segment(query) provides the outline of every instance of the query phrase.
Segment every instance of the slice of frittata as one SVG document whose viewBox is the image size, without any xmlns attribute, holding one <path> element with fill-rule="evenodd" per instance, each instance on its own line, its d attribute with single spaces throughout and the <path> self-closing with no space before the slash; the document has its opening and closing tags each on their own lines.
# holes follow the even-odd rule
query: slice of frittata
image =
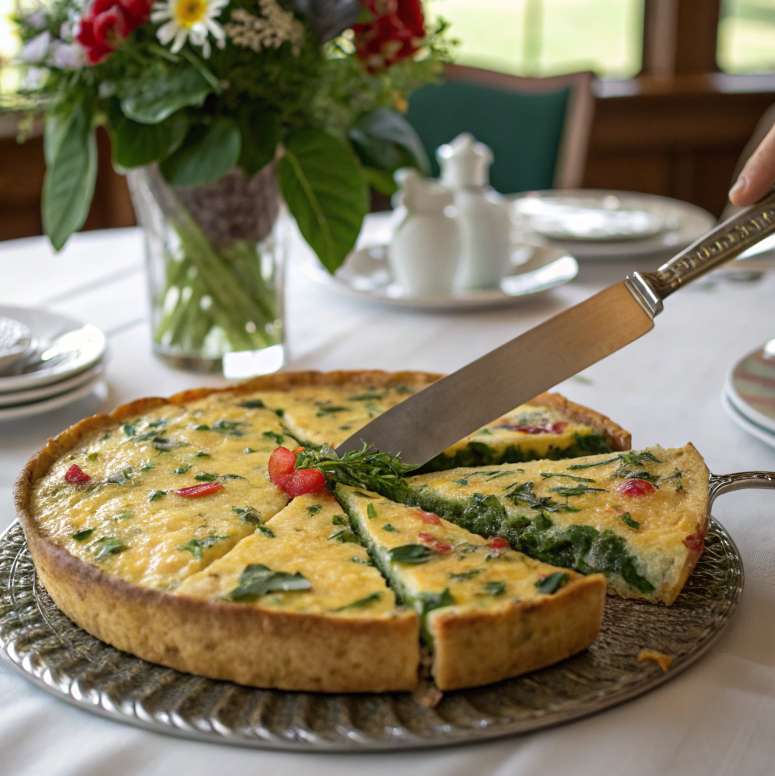
<svg viewBox="0 0 775 776">
<path fill-rule="evenodd" d="M 253 645 L 259 650 L 266 650 L 259 660 L 241 661 L 248 673 L 241 681 L 247 684 L 291 689 L 318 687 L 327 691 L 374 692 L 412 689 L 416 685 L 419 656 L 417 619 L 414 612 L 397 604 L 395 595 L 373 564 L 336 500 L 326 489 L 318 493 L 295 498 L 288 506 L 204 570 L 186 579 L 176 590 L 174 595 L 227 602 L 252 609 L 257 617 L 265 616 L 265 643 Z M 233 640 L 224 640 L 218 648 L 229 656 L 231 669 L 240 665 L 239 652 L 245 648 L 236 633 Z"/>
<path fill-rule="evenodd" d="M 499 536 L 531 557 L 586 573 L 600 572 L 606 575 L 610 589 L 620 595 L 670 604 L 676 599 L 701 553 L 708 523 L 708 470 L 696 449 L 691 444 L 679 449 L 648 448 L 642 451 L 600 455 L 560 461 L 540 461 L 481 468 L 467 468 L 410 477 L 407 502 L 436 513 L 481 536 Z"/>
<path fill-rule="evenodd" d="M 599 633 L 606 585 L 603 575 L 585 576 L 537 561 L 509 548 L 506 540 L 495 538 L 489 541 L 431 513 L 383 499 L 379 495 L 338 484 L 336 494 L 374 560 L 390 582 L 400 599 L 413 607 L 421 618 L 424 637 L 433 652 L 432 674 L 439 689 L 447 690 L 486 684 L 534 670 L 566 658 L 588 647 Z"/>
</svg>

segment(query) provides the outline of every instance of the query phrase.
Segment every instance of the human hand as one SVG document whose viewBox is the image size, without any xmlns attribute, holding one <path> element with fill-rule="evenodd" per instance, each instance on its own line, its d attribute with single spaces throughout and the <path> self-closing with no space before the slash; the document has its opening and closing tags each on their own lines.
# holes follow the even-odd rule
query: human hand
<svg viewBox="0 0 775 776">
<path fill-rule="evenodd" d="M 775 185 L 775 126 L 773 126 L 746 163 L 737 180 L 729 193 L 729 197 L 732 203 L 739 207 L 751 205 L 763 197 Z"/>
</svg>

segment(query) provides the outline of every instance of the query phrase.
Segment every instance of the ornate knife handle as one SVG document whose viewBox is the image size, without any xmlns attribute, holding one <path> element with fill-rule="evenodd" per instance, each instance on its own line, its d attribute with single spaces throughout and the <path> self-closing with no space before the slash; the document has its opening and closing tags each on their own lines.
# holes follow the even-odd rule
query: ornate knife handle
<svg viewBox="0 0 775 776">
<path fill-rule="evenodd" d="M 762 200 L 736 214 L 673 258 L 654 272 L 634 273 L 629 282 L 651 309 L 652 316 L 661 310 L 661 301 L 679 288 L 730 260 L 771 234 L 775 233 L 775 189 Z"/>
<path fill-rule="evenodd" d="M 725 475 L 710 474 L 709 483 L 709 498 L 711 506 L 717 496 L 737 490 L 746 489 L 775 489 L 775 472 L 742 472 Z"/>
</svg>

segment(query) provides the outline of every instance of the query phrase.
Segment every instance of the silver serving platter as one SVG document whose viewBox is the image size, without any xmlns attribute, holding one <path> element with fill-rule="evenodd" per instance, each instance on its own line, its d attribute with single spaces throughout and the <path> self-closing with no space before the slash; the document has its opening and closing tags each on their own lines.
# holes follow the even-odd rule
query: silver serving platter
<svg viewBox="0 0 775 776">
<path fill-rule="evenodd" d="M 743 588 L 743 565 L 737 548 L 723 527 L 713 519 L 703 555 L 680 597 L 671 608 L 608 596 L 601 635 L 588 651 L 556 665 L 515 679 L 480 688 L 446 693 L 435 709 L 422 706 L 409 694 L 336 695 L 260 690 L 186 674 L 149 663 L 115 649 L 87 634 L 58 610 L 38 580 L 20 525 L 15 522 L 0 538 L 0 659 L 53 696 L 101 716 L 159 732 L 210 742 L 267 749 L 315 752 L 368 751 L 428 748 L 481 741 L 532 731 L 583 717 L 634 698 L 675 677 L 705 653 L 727 625 L 738 604 Z M 653 662 L 638 662 L 637 655 L 645 647 L 674 657 L 666 674 Z"/>
</svg>

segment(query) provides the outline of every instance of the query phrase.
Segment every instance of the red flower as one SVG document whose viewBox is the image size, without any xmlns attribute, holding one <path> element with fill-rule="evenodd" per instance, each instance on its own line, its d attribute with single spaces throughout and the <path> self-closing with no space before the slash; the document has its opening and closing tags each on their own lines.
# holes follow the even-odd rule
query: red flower
<svg viewBox="0 0 775 776">
<path fill-rule="evenodd" d="M 362 4 L 375 16 L 371 21 L 353 25 L 355 47 L 357 55 L 369 73 L 374 74 L 383 70 L 400 60 L 412 56 L 422 45 L 425 35 L 423 11 L 420 0 L 362 0 Z"/>
<path fill-rule="evenodd" d="M 149 17 L 151 4 L 150 0 L 94 0 L 79 23 L 75 37 L 84 49 L 88 63 L 94 65 L 102 61 L 110 55 L 131 32 L 146 22 Z"/>
</svg>

